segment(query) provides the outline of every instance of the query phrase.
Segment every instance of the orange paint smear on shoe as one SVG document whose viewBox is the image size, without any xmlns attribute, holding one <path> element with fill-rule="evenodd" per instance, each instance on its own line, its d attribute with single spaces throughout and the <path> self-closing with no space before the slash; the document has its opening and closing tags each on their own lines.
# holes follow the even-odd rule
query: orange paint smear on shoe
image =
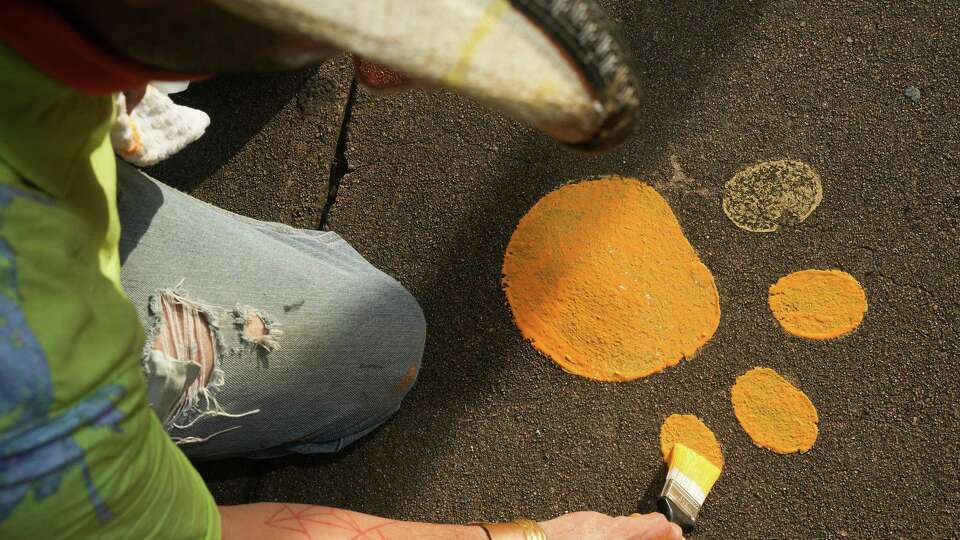
<svg viewBox="0 0 960 540">
<path fill-rule="evenodd" d="M 130 124 L 132 136 L 128 145 L 121 150 L 121 154 L 129 156 L 134 155 L 141 151 L 143 145 L 142 144 L 141 136 L 138 127 L 134 124 Z"/>
<path fill-rule="evenodd" d="M 714 433 L 697 417 L 693 415 L 687 415 L 673 414 L 666 418 L 661 426 L 659 438 L 661 454 L 665 463 L 669 460 L 670 453 L 676 443 L 681 443 L 705 458 L 722 470 L 724 464 L 724 460 L 721 447 Z"/>
<path fill-rule="evenodd" d="M 847 273 L 836 270 L 803 270 L 783 277 L 770 287 L 768 301 L 771 311 L 783 329 L 790 334 L 805 338 L 821 340 L 836 338 L 854 331 L 861 323 L 868 308 L 865 291 L 857 280 Z"/>
<path fill-rule="evenodd" d="M 818 435 L 818 415 L 816 409 L 808 397 L 800 390 L 773 370 L 768 368 L 756 367 L 737 378 L 731 390 L 731 399 L 735 415 L 741 425 L 756 445 L 783 454 L 808 451 L 812 448 Z"/>
<path fill-rule="evenodd" d="M 390 89 L 405 86 L 410 84 L 410 80 L 405 75 L 386 66 L 363 59 L 355 57 L 354 60 L 355 68 L 359 81 L 369 87 L 379 89 Z"/>
<path fill-rule="evenodd" d="M 685 236 L 669 205 L 653 188 L 639 181 L 619 176 L 568 184 L 545 196 L 521 219 L 508 245 L 503 266 L 503 286 L 518 328 L 534 347 L 567 371 L 593 380 L 626 381 L 648 376 L 691 357 L 715 334 L 720 318 L 719 298 L 713 277 Z"/>
</svg>

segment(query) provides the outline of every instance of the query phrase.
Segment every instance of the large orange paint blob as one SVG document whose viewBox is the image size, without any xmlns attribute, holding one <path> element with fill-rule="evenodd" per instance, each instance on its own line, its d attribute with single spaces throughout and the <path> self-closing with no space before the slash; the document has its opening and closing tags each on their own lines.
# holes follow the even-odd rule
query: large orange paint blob
<svg viewBox="0 0 960 540">
<path fill-rule="evenodd" d="M 702 456 L 721 469 L 723 468 L 724 460 L 720 445 L 712 431 L 696 416 L 688 415 L 673 414 L 666 418 L 661 426 L 659 439 L 663 461 L 668 462 L 671 450 L 676 443 L 681 443 Z"/>
<path fill-rule="evenodd" d="M 823 340 L 839 337 L 855 330 L 861 323 L 867 310 L 867 300 L 865 292 L 857 280 L 847 273 L 836 270 L 803 270 L 783 277 L 770 287 L 768 298 L 770 308 L 774 316 L 786 332 L 800 337 Z"/>
<path fill-rule="evenodd" d="M 566 371 L 592 379 L 611 381 L 631 380 L 653 374 L 694 355 L 713 335 L 719 323 L 719 299 L 712 275 L 684 235 L 669 205 L 652 187 L 633 179 L 609 177 L 567 185 L 543 197 L 521 220 L 507 247 L 503 268 L 505 292 L 521 334 Z"/>
<path fill-rule="evenodd" d="M 802 392 L 772 369 L 756 367 L 737 378 L 731 390 L 731 396 L 734 412 L 739 422 L 755 444 L 783 454 L 808 451 L 814 444 L 818 434 L 818 414 L 810 399 Z"/>
</svg>

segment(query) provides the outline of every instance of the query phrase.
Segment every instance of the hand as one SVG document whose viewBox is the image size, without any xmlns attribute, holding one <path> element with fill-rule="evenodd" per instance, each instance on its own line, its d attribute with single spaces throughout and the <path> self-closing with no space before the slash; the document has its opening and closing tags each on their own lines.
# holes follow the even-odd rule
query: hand
<svg viewBox="0 0 960 540">
<path fill-rule="evenodd" d="M 654 513 L 642 515 L 638 514 L 622 517 L 613 517 L 594 512 L 575 512 L 558 517 L 552 520 L 539 523 L 547 535 L 548 540 L 683 540 L 681 529 L 678 525 L 668 522 L 662 513 Z"/>
</svg>

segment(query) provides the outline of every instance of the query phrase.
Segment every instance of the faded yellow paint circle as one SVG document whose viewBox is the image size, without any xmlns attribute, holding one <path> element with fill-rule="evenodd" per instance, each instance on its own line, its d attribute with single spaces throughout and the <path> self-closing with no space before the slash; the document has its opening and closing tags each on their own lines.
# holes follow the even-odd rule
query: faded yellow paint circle
<svg viewBox="0 0 960 540">
<path fill-rule="evenodd" d="M 850 333 L 860 325 L 868 308 L 866 294 L 859 282 L 850 274 L 837 270 L 802 270 L 783 277 L 769 288 L 768 301 L 771 311 L 783 329 L 790 334 L 805 338 L 822 340 L 835 338 Z"/>
<path fill-rule="evenodd" d="M 697 417 L 693 415 L 687 415 L 673 414 L 666 418 L 661 426 L 659 438 L 661 453 L 664 461 L 667 462 L 674 444 L 681 443 L 693 450 L 721 469 L 723 468 L 724 460 L 720 445 L 712 431 Z"/>
<path fill-rule="evenodd" d="M 758 163 L 739 172 L 725 185 L 722 204 L 724 212 L 738 227 L 753 232 L 774 232 L 787 220 L 802 222 L 815 210 L 822 200 L 822 187 L 820 177 L 813 168 L 803 162 L 792 160 L 777 160 Z"/>
<path fill-rule="evenodd" d="M 503 286 L 516 323 L 523 336 L 566 371 L 592 379 L 622 382 L 650 375 L 693 355 L 714 334 L 720 320 L 719 298 L 713 277 L 686 238 L 669 205 L 653 188 L 632 178 L 607 177 L 564 186 L 540 199 L 520 221 L 507 247 L 503 267 Z"/>
<path fill-rule="evenodd" d="M 770 368 L 756 367 L 737 378 L 731 390 L 731 399 L 735 415 L 741 425 L 756 445 L 767 448 L 777 453 L 783 454 L 808 451 L 814 444 L 818 434 L 818 414 L 810 399 L 800 390 Z"/>
</svg>

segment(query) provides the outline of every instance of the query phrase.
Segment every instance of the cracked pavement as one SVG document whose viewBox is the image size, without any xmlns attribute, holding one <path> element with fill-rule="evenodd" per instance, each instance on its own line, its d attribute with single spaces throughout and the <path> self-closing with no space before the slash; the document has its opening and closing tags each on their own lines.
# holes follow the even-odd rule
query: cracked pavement
<svg viewBox="0 0 960 540">
<path fill-rule="evenodd" d="M 341 181 L 328 224 L 376 265 L 395 276 L 420 300 L 429 324 L 423 371 L 401 412 L 381 430 L 339 456 L 200 464 L 219 502 L 290 501 L 341 506 L 396 518 L 456 522 L 550 516 L 584 508 L 620 515 L 647 508 L 662 476 L 657 437 L 661 419 L 672 413 L 697 414 L 716 432 L 728 464 L 702 512 L 695 538 L 954 538 L 960 535 L 960 363 L 958 357 L 960 241 L 960 26 L 953 2 L 870 4 L 834 1 L 602 2 L 620 22 L 637 58 L 645 93 L 642 125 L 633 139 L 606 155 L 583 155 L 562 149 L 535 131 L 445 92 L 415 92 L 380 97 L 357 91 L 345 144 L 336 150 L 353 67 L 343 58 L 293 74 L 226 77 L 195 85 L 177 101 L 210 112 L 213 122 L 205 138 L 149 173 L 203 199 L 242 214 L 317 229 L 332 173 Z M 503 251 L 518 220 L 537 199 L 564 182 L 600 174 L 635 176 L 658 187 L 714 276 L 721 296 L 721 324 L 712 341 L 692 360 L 635 383 L 605 385 L 565 374 L 523 342 L 512 322 L 499 282 Z M 866 287 L 870 308 L 861 329 L 840 341 L 810 342 L 782 333 L 766 306 L 766 288 L 787 272 L 814 267 L 839 268 L 852 274 Z M 723 185 L 739 170 L 759 160 L 797 158 L 813 166 L 823 179 L 823 203 L 804 223 L 770 234 L 747 234 L 725 218 L 720 205 Z M 774 368 L 808 394 L 820 414 L 820 436 L 809 454 L 782 456 L 754 446 L 734 418 L 728 392 L 736 377 L 757 364 Z"/>
</svg>

